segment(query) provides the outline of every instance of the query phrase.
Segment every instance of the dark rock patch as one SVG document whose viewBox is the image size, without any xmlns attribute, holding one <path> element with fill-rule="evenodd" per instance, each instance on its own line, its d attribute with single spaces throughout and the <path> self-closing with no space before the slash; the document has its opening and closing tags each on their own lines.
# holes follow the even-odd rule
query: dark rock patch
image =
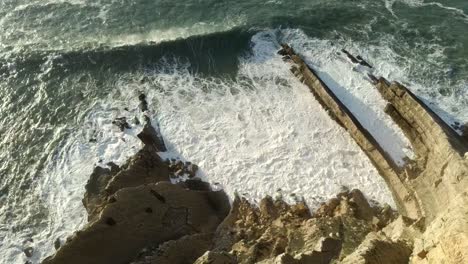
<svg viewBox="0 0 468 264">
<path fill-rule="evenodd" d="M 109 217 L 108 217 L 105 222 L 106 222 L 107 225 L 112 226 L 116 225 L 116 222 L 113 218 Z"/>
<path fill-rule="evenodd" d="M 23 250 L 24 254 L 29 258 L 31 258 L 33 255 L 34 249 L 31 247 L 27 247 L 27 248 Z"/>
<path fill-rule="evenodd" d="M 154 196 L 160 201 L 163 203 L 166 203 L 166 199 L 161 195 L 157 192 L 155 190 L 151 189 L 150 191 L 152 194 Z"/>
</svg>

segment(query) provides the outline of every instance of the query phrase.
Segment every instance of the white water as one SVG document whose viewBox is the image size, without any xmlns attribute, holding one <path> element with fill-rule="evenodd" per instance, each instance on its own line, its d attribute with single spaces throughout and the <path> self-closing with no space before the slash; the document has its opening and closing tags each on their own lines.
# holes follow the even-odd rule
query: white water
<svg viewBox="0 0 468 264">
<path fill-rule="evenodd" d="M 202 178 L 224 189 L 231 198 L 236 191 L 256 202 L 266 195 L 281 196 L 289 202 L 304 198 L 312 209 L 341 190 L 342 186 L 361 189 L 368 198 L 383 203 L 394 204 L 389 191 L 371 163 L 345 131 L 330 119 L 305 86 L 289 73 L 289 68 L 276 53 L 279 38 L 292 44 L 320 74 L 336 93 L 374 135 L 397 162 L 408 152 L 407 141 L 382 111 L 384 103 L 376 91 L 358 71 L 342 56 L 335 53 L 342 48 L 333 46 L 329 41 L 310 38 L 296 30 L 284 30 L 280 32 L 265 30 L 252 38 L 252 54 L 240 59 L 241 64 L 236 80 L 200 77 L 190 73 L 186 66 L 177 63 L 161 64 L 161 68 L 141 74 L 150 80 L 142 85 L 139 81 L 142 76 L 133 77 L 133 81 L 126 75 L 116 82 L 116 92 L 93 106 L 85 119 L 90 121 L 81 128 L 85 133 L 74 133 L 49 161 L 44 178 L 37 189 L 42 193 L 44 206 L 51 209 L 46 229 L 33 237 L 34 242 L 25 244 L 28 234 L 8 233 L 1 247 L 7 249 L 2 263 L 23 263 L 27 260 L 22 252 L 24 245 L 32 245 L 35 250 L 33 264 L 52 253 L 54 240 L 59 236 L 62 240 L 86 223 L 86 214 L 81 204 L 85 184 L 95 165 L 102 159 L 102 164 L 111 161 L 122 163 L 140 148 L 141 144 L 135 136 L 140 128 L 122 134 L 109 124 L 114 117 L 124 115 L 131 117 L 137 114 L 137 95 L 140 90 L 147 94 L 169 149 L 167 156 L 177 156 L 200 165 Z M 364 50 L 351 42 L 345 47 L 353 53 L 363 55 L 374 67 L 375 75 L 389 76 L 390 80 L 407 80 L 404 70 L 392 59 L 395 53 L 384 47 L 368 47 Z M 97 130 L 97 144 L 87 142 Z M 444 107 L 452 102 L 446 101 L 439 106 Z M 123 107 L 130 107 L 130 113 L 123 111 Z"/>
<path fill-rule="evenodd" d="M 339 192 L 342 186 L 350 188 L 359 188 L 370 198 L 382 203 L 393 203 L 388 189 L 367 158 L 344 130 L 333 121 L 313 98 L 306 87 L 298 82 L 289 72 L 289 68 L 276 53 L 278 45 L 273 31 L 257 34 L 253 39 L 253 56 L 242 59 L 239 75 L 235 82 L 224 81 L 197 77 L 190 74 L 186 68 L 181 67 L 152 76 L 148 89 L 149 97 L 154 104 L 160 104 L 158 116 L 162 131 L 172 155 L 181 156 L 201 166 L 204 180 L 222 186 L 231 197 L 236 191 L 254 200 L 258 200 L 267 195 L 277 196 L 282 195 L 287 201 L 292 202 L 299 197 L 303 197 L 312 209 Z M 157 93 L 152 87 L 162 87 L 163 91 Z"/>
</svg>

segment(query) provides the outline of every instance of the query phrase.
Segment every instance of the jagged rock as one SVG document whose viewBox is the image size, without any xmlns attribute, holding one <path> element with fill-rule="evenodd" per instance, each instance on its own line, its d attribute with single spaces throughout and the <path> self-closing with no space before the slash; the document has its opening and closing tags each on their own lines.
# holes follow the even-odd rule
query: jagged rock
<svg viewBox="0 0 468 264">
<path fill-rule="evenodd" d="M 411 246 L 404 241 L 392 241 L 384 236 L 374 233 L 370 233 L 356 251 L 351 254 L 344 259 L 339 263 L 348 264 L 366 264 L 370 263 L 375 264 L 383 264 L 404 263 L 408 263 L 412 250 Z"/>
<path fill-rule="evenodd" d="M 226 252 L 212 251 L 208 251 L 195 261 L 194 264 L 236 264 L 238 263 L 235 257 L 232 255 Z"/>
<path fill-rule="evenodd" d="M 351 199 L 349 200 L 354 203 L 356 206 L 356 217 L 357 217 L 364 220 L 371 221 L 374 216 L 374 214 L 373 210 L 364 196 L 361 191 L 355 189 L 350 192 Z"/>
<path fill-rule="evenodd" d="M 377 229 L 372 221 L 384 209 L 374 208 L 362 201 L 354 202 L 352 198 L 360 197 L 358 192 L 354 190 L 350 192 L 344 192 L 324 205 L 325 208 L 319 209 L 320 213 L 311 214 L 304 202 L 293 205 L 289 205 L 281 200 L 273 200 L 270 196 L 261 200 L 258 207 L 252 205 L 246 200 L 237 196 L 233 203 L 231 212 L 218 228 L 214 239 L 215 243 L 213 250 L 230 252 L 236 256 L 238 263 L 329 263 L 334 259 L 342 258 L 354 251 L 365 238 L 368 233 Z M 362 217 L 359 206 L 368 209 L 372 217 Z"/>
<path fill-rule="evenodd" d="M 146 146 L 141 150 L 124 165 L 121 169 L 109 182 L 106 187 L 106 194 L 110 195 L 123 188 L 139 186 L 140 185 L 154 183 L 162 181 L 169 181 L 169 172 L 167 166 L 159 156 L 152 148 Z"/>
<path fill-rule="evenodd" d="M 195 177 L 198 171 L 198 166 L 195 164 L 189 164 L 187 167 L 187 172 L 190 178 L 191 178 Z"/>
<path fill-rule="evenodd" d="M 110 172 L 113 174 L 115 174 L 119 172 L 120 171 L 120 167 L 116 164 L 113 162 L 108 162 L 107 165 L 108 166 L 110 167 Z"/>
<path fill-rule="evenodd" d="M 137 135 L 140 140 L 145 144 L 145 146 L 151 147 L 155 149 L 155 151 L 162 152 L 167 151 L 164 141 L 162 137 L 152 124 L 148 121 L 145 125 L 142 131 Z"/>
<path fill-rule="evenodd" d="M 194 191 L 166 182 L 160 182 L 155 184 L 121 189 L 114 194 L 117 200 L 115 203 L 107 204 L 97 218 L 91 222 L 59 249 L 53 257 L 44 260 L 44 264 L 58 263 L 77 264 L 103 264 L 128 263 L 136 256 L 141 249 L 149 245 L 158 245 L 165 242 L 183 237 L 183 236 L 198 233 L 212 233 L 228 213 L 229 204 L 227 196 L 221 191 Z M 153 195 L 152 190 L 164 197 L 165 203 Z M 153 213 L 149 214 L 144 211 L 148 208 L 152 208 Z"/>
<path fill-rule="evenodd" d="M 104 191 L 113 174 L 110 169 L 104 168 L 97 165 L 94 170 L 90 177 L 90 178 L 85 186 L 85 194 L 83 200 L 82 199 L 83 204 L 87 211 L 89 219 L 96 214 L 99 206 L 102 202 L 105 196 Z"/>
<path fill-rule="evenodd" d="M 405 168 L 400 168 L 349 110 L 306 63 L 293 50 L 283 46 L 282 54 L 287 55 L 298 70 L 295 74 L 299 76 L 324 108 L 337 123 L 345 128 L 375 166 L 390 188 L 399 211 L 403 216 L 384 229 L 385 235 L 373 239 L 367 246 L 370 253 L 353 253 L 353 256 L 359 256 L 359 262 L 355 259 L 348 263 L 406 263 L 410 253 L 412 263 L 419 263 L 423 254 L 425 263 L 468 263 L 468 241 L 468 222 L 463 220 L 468 212 L 468 194 L 468 161 L 467 157 L 468 141 L 456 132 L 409 89 L 397 82 L 390 83 L 384 78 L 371 78 L 382 96 L 388 103 L 384 110 L 402 130 L 411 143 L 416 158 L 406 162 Z M 319 213 L 326 215 L 330 215 L 335 205 L 339 210 L 347 209 L 334 201 Z M 390 220 L 387 216 L 374 220 L 374 225 L 381 229 Z M 416 248 L 419 240 L 428 241 L 435 241 L 434 246 L 429 248 Z M 407 247 L 403 246 L 400 242 L 403 238 L 410 245 Z M 411 253 L 411 245 L 415 245 L 415 251 Z M 381 259 L 376 259 L 371 256 L 373 254 Z M 404 221 L 412 223 L 404 225 Z M 389 241 L 386 237 L 393 238 Z M 366 262 L 368 258 L 372 262 Z"/>
<path fill-rule="evenodd" d="M 126 117 L 118 117 L 112 121 L 112 124 L 116 125 L 121 131 L 124 131 L 126 129 L 131 129 L 131 127 L 128 123 L 126 119 Z"/>
<path fill-rule="evenodd" d="M 167 165 L 162 160 L 153 149 L 146 146 L 141 150 L 124 165 L 121 167 L 110 165 L 111 169 L 96 167 L 88 182 L 85 187 L 86 191 L 82 202 L 88 213 L 88 220 L 91 221 L 100 212 L 107 202 L 112 201 L 108 198 L 117 191 L 123 188 L 130 187 L 135 187 L 144 184 L 154 183 L 162 181 L 169 181 L 169 174 Z"/>
</svg>

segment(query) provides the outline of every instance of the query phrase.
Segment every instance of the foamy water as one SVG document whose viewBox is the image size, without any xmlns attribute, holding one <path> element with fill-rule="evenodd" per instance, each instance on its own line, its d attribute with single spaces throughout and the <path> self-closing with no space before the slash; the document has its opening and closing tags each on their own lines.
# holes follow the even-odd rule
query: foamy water
<svg viewBox="0 0 468 264">
<path fill-rule="evenodd" d="M 53 241 L 58 237 L 63 240 L 86 223 L 86 213 L 81 203 L 85 184 L 95 165 L 111 161 L 121 164 L 142 147 L 136 135 L 141 128 L 132 123 L 133 129 L 122 133 L 110 124 L 114 117 L 127 116 L 130 120 L 139 114 L 137 97 L 140 91 L 146 93 L 153 113 L 154 122 L 158 122 L 169 150 L 164 157 L 178 157 L 200 165 L 200 177 L 225 191 L 232 199 L 236 191 L 254 202 L 268 195 L 284 198 L 288 203 L 304 199 L 312 209 L 344 188 L 359 188 L 370 199 L 395 206 L 389 190 L 368 159 L 346 132 L 333 121 L 305 87 L 289 71 L 289 66 L 276 54 L 280 41 L 288 42 L 300 52 L 331 88 L 398 163 L 412 152 L 401 132 L 383 112 L 384 101 L 358 68 L 348 62 L 343 55 L 336 54 L 342 47 L 334 46 L 330 41 L 307 37 L 301 30 L 266 30 L 255 35 L 252 39 L 251 53 L 240 58 L 239 72 L 235 78 L 207 77 L 190 72 L 188 65 L 177 62 L 161 62 L 157 68 L 135 74 L 125 75 L 115 82 L 115 90 L 106 98 L 95 103 L 83 115 L 86 122 L 57 148 L 57 153 L 49 158 L 45 172 L 38 186 L 45 207 L 51 208 L 42 232 L 32 235 L 34 242 L 25 242 L 32 234 L 10 232 L 3 240 L 2 248 L 6 248 L 4 263 L 21 263 L 27 260 L 21 250 L 30 244 L 35 249 L 32 261 L 36 263 L 53 252 Z M 349 42 L 346 48 L 353 53 L 362 55 L 374 66 L 373 73 L 398 80 L 409 80 L 404 72 L 394 60 L 381 58 L 391 58 L 395 55 L 389 48 L 372 46 L 365 49 Z M 412 83 L 425 96 L 425 86 Z M 90 138 L 96 138 L 98 143 L 89 143 Z M 443 100 L 441 107 L 448 107 Z M 454 99 L 454 105 L 462 104 Z"/>
</svg>

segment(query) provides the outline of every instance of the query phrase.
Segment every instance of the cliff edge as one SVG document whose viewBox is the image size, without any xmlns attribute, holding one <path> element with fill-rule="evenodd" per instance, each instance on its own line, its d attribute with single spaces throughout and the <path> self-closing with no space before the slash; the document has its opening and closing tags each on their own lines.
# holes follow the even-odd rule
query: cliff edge
<svg viewBox="0 0 468 264">
<path fill-rule="evenodd" d="M 388 104 L 385 110 L 401 128 L 412 144 L 416 158 L 407 158 L 405 166 L 398 166 L 351 112 L 290 46 L 284 44 L 279 52 L 291 66 L 291 72 L 298 77 L 337 123 L 346 129 L 377 169 L 391 190 L 397 205 L 397 212 L 387 206 L 371 205 L 359 190 L 345 190 L 312 213 L 303 201 L 293 205 L 266 197 L 257 205 L 237 195 L 231 205 L 224 191 L 213 190 L 210 185 L 196 178 L 196 164 L 164 160 L 157 153 L 166 150 L 162 137 L 147 118 L 145 128 L 139 136 L 144 144 L 144 148 L 121 167 L 111 163 L 108 168 L 97 167 L 87 183 L 83 203 L 88 213 L 88 224 L 69 238 L 53 255 L 44 260 L 43 264 L 70 263 L 108 264 L 129 263 L 137 264 L 166 263 L 228 264 L 233 263 L 279 263 L 290 264 L 315 263 L 468 263 L 468 145 L 466 135 L 459 135 L 408 89 L 397 82 L 391 83 L 383 78 L 369 77 Z M 186 174 L 189 180 L 173 184 L 169 181 Z M 359 59 L 346 52 L 354 63 L 371 66 Z M 144 94 L 140 99 L 143 111 L 149 109 Z"/>
</svg>

